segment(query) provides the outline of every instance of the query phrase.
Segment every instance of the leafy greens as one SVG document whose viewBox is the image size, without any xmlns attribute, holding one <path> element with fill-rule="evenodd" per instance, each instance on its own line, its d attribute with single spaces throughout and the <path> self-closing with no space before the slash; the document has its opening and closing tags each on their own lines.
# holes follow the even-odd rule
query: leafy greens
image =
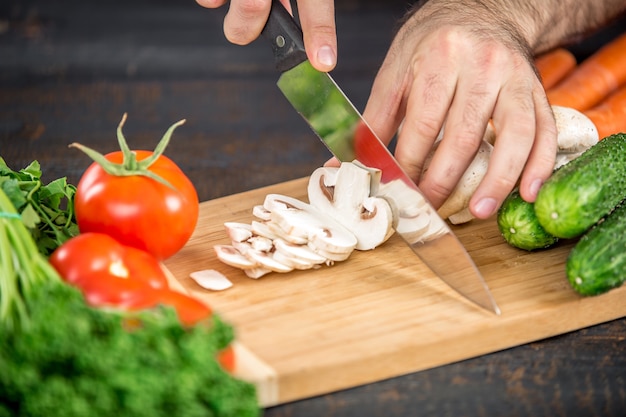
<svg viewBox="0 0 626 417">
<path fill-rule="evenodd" d="M 12 170 L 0 156 L 0 187 L 8 197 L 19 214 L 24 224 L 28 229 L 37 245 L 39 252 L 46 256 L 50 255 L 56 248 L 70 238 L 78 234 L 78 228 L 75 217 L 73 199 L 77 188 L 68 182 L 66 177 L 59 178 L 47 184 L 42 183 L 42 171 L 38 161 L 33 161 L 26 167 L 18 171 Z"/>
</svg>

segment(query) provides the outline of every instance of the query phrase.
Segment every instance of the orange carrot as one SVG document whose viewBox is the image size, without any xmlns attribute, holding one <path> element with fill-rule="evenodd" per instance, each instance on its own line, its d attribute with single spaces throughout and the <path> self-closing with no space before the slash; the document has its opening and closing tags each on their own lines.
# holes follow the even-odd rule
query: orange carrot
<svg viewBox="0 0 626 417">
<path fill-rule="evenodd" d="M 589 109 L 595 105 L 626 82 L 626 32 L 606 44 L 585 60 L 563 80 L 556 86 L 547 92 L 548 99 L 551 104 L 569 107 L 582 111 Z"/>
<path fill-rule="evenodd" d="M 564 48 L 557 48 L 540 55 L 535 58 L 535 65 L 541 77 L 542 83 L 545 89 L 553 88 L 557 83 L 563 79 L 576 67 L 577 63 L 576 59 L 573 53 Z"/>
<path fill-rule="evenodd" d="M 604 138 L 612 134 L 619 133 L 626 133 L 626 84 L 613 93 L 599 104 L 583 113 L 596 125 L 600 139 Z"/>
</svg>

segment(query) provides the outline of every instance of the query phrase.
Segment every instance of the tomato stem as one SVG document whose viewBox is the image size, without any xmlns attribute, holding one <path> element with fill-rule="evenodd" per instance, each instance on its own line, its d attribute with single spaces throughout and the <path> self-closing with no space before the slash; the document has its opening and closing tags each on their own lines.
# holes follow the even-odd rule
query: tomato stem
<svg viewBox="0 0 626 417">
<path fill-rule="evenodd" d="M 158 158 L 162 156 L 171 139 L 172 134 L 177 127 L 185 123 L 185 118 L 170 126 L 159 142 L 151 155 L 143 160 L 137 161 L 135 152 L 130 149 L 122 131 L 123 126 L 127 118 L 127 114 L 124 113 L 117 129 L 117 137 L 120 149 L 123 155 L 123 162 L 120 164 L 109 161 L 105 156 L 93 149 L 79 143 L 71 143 L 69 147 L 77 148 L 86 154 L 106 172 L 110 175 L 117 176 L 133 176 L 138 175 L 148 177 L 165 185 L 173 189 L 176 188 L 162 177 L 149 170 L 149 168 Z"/>
</svg>

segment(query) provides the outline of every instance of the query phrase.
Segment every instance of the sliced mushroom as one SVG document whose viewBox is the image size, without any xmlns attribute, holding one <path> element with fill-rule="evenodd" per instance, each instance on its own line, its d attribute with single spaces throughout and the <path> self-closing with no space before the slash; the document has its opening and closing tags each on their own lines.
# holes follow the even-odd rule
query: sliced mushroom
<svg viewBox="0 0 626 417">
<path fill-rule="evenodd" d="M 431 218 L 430 213 L 420 213 L 410 217 L 400 216 L 398 219 L 398 223 L 395 230 L 409 243 L 415 243 L 421 240 L 428 231 L 430 226 Z"/>
<path fill-rule="evenodd" d="M 259 219 L 265 221 L 269 221 L 270 219 L 270 211 L 266 209 L 263 205 L 255 205 L 252 210 L 252 214 Z"/>
<path fill-rule="evenodd" d="M 423 211 L 424 206 L 426 206 L 426 201 L 421 194 L 416 192 L 401 179 L 398 179 L 379 185 L 378 197 L 384 197 L 390 203 L 395 216 L 409 218 L 417 216 Z"/>
<path fill-rule="evenodd" d="M 312 206 L 297 199 L 287 196 L 276 194 L 271 194 L 265 197 L 264 207 L 271 211 L 271 221 L 279 226 L 289 236 L 295 236 L 307 239 L 308 243 L 322 250 L 334 253 L 349 253 L 356 247 L 357 241 L 356 237 L 342 225 L 326 214 L 316 209 Z"/>
<path fill-rule="evenodd" d="M 251 230 L 257 235 L 265 237 L 273 240 L 279 238 L 277 234 L 273 232 L 267 222 L 251 221 Z"/>
<path fill-rule="evenodd" d="M 224 275 L 218 271 L 211 269 L 207 270 L 197 271 L 190 273 L 190 276 L 197 284 L 203 288 L 215 291 L 221 291 L 229 288 L 233 285 L 231 281 Z"/>
<path fill-rule="evenodd" d="M 214 249 L 218 258 L 224 263 L 237 268 L 242 269 L 247 269 L 257 267 L 258 265 L 257 263 L 251 260 L 234 247 L 231 245 L 214 245 Z"/>
<path fill-rule="evenodd" d="M 236 249 L 239 253 L 245 256 L 250 249 L 252 249 L 252 245 L 247 241 L 241 242 L 231 241 L 231 246 Z"/>
<path fill-rule="evenodd" d="M 249 224 L 234 222 L 225 222 L 224 225 L 228 235 L 232 241 L 238 242 L 242 242 L 248 240 L 253 236 L 252 228 Z"/>
<path fill-rule="evenodd" d="M 327 259 L 326 264 L 331 266 L 335 262 L 340 262 L 344 261 L 350 257 L 351 252 L 338 252 L 328 251 L 320 248 L 316 246 L 312 243 L 309 243 L 308 246 L 311 250 Z"/>
<path fill-rule="evenodd" d="M 266 275 L 272 272 L 271 270 L 265 268 L 259 267 L 254 267 L 256 268 L 252 268 L 244 269 L 243 271 L 249 278 L 258 279 L 265 275 Z"/>
<path fill-rule="evenodd" d="M 272 233 L 277 237 L 275 238 L 283 239 L 291 243 L 296 244 L 307 244 L 309 240 L 308 236 L 296 233 L 291 230 L 284 230 L 279 221 L 271 220 L 265 224 Z"/>
<path fill-rule="evenodd" d="M 247 251 L 245 256 L 258 264 L 261 268 L 275 272 L 284 273 L 292 271 L 294 268 L 291 266 L 284 264 L 280 262 L 274 258 L 272 252 L 268 252 L 260 251 L 252 248 Z"/>
<path fill-rule="evenodd" d="M 381 176 L 372 176 L 372 170 L 365 169 L 352 163 L 342 163 L 339 168 L 332 168 L 324 167 L 316 169 L 310 177 L 308 185 L 308 195 L 311 205 L 336 219 L 357 237 L 356 250 L 368 250 L 373 249 L 386 241 L 393 233 L 393 216 L 391 208 L 387 200 L 370 195 L 372 188 L 378 189 L 378 182 Z"/>
<path fill-rule="evenodd" d="M 277 251 L 273 253 L 274 259 L 279 262 L 283 264 L 287 265 L 294 269 L 303 270 L 309 269 L 313 268 L 316 264 L 295 257 L 291 257 L 281 252 Z"/>
<path fill-rule="evenodd" d="M 404 239 L 411 244 L 430 240 L 448 230 L 447 226 L 426 201 L 419 191 L 405 183 L 403 180 L 399 179 L 380 185 L 379 195 L 383 196 L 388 199 L 396 212 L 397 220 L 396 231 L 403 236 Z"/>
<path fill-rule="evenodd" d="M 321 264 L 325 262 L 327 258 L 317 253 L 306 245 L 295 245 L 281 239 L 274 240 L 274 245 L 276 253 L 280 253 L 290 258 L 298 259 L 311 264 Z"/>
<path fill-rule="evenodd" d="M 264 252 L 268 252 L 272 251 L 273 247 L 274 247 L 273 240 L 263 236 L 251 236 L 247 241 L 253 249 Z"/>
</svg>

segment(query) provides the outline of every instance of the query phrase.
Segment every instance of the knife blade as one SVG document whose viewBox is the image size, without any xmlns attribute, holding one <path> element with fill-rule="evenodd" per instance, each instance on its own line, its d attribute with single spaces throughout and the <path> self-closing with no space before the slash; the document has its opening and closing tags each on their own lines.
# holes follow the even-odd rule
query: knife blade
<svg viewBox="0 0 626 417">
<path fill-rule="evenodd" d="M 474 304 L 498 315 L 500 311 L 483 277 L 470 256 L 447 224 L 425 198 L 417 186 L 403 170 L 388 149 L 370 128 L 359 112 L 342 91 L 329 74 L 315 70 L 307 58 L 301 29 L 279 0 L 273 0 L 270 15 L 261 35 L 270 41 L 275 58 L 276 68 L 281 72 L 277 85 L 288 100 L 337 159 L 343 162 L 353 162 L 381 171 L 381 182 L 374 195 L 385 197 L 394 207 L 398 219 L 395 230 L 421 260 L 428 267 L 449 286 Z"/>
</svg>

